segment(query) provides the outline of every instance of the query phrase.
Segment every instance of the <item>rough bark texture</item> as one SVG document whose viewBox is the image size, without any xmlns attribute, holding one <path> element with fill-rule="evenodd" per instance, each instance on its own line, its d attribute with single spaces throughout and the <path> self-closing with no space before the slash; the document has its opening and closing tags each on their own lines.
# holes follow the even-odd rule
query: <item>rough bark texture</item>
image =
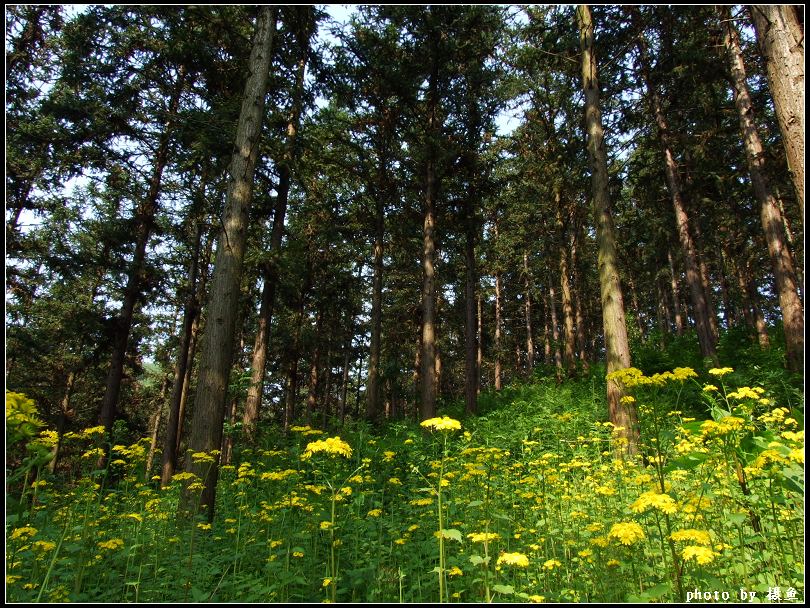
<svg viewBox="0 0 810 608">
<path fill-rule="evenodd" d="M 782 312 L 787 351 L 787 363 L 790 370 L 800 373 L 803 369 L 804 326 L 803 319 L 803 308 L 798 295 L 796 275 L 783 230 L 783 222 L 779 206 L 768 181 L 765 164 L 765 154 L 753 116 L 753 105 L 747 88 L 745 69 L 737 32 L 731 20 L 728 7 L 720 8 L 724 29 L 724 39 L 730 64 L 735 98 L 751 181 L 755 195 L 760 205 L 760 216 L 767 243 Z"/>
<path fill-rule="evenodd" d="M 421 352 L 421 386 L 420 419 L 424 420 L 434 417 L 436 413 L 436 348 L 435 319 L 436 314 L 435 243 L 435 203 L 437 188 L 437 178 L 436 174 L 438 126 L 437 108 L 438 100 L 438 56 L 436 35 L 432 33 L 431 54 L 432 67 L 428 85 L 425 174 L 424 218 L 423 237 L 422 335 Z"/>
<path fill-rule="evenodd" d="M 217 250 L 208 308 L 206 332 L 203 337 L 199 377 L 189 443 L 190 451 L 211 453 L 221 448 L 227 391 L 232 361 L 239 290 L 246 244 L 248 212 L 251 205 L 255 166 L 257 162 L 270 60 L 270 47 L 273 35 L 275 9 L 270 6 L 262 6 L 257 20 L 256 33 L 248 68 L 248 75 L 236 136 L 235 147 L 230 169 L 230 180 Z M 195 463 L 191 457 L 186 460 L 186 470 L 203 478 L 204 487 L 200 496 L 200 508 L 207 509 L 206 514 L 209 520 L 213 520 L 218 467 L 207 463 Z M 182 508 L 191 509 L 196 496 L 185 492 L 182 498 Z"/>
<path fill-rule="evenodd" d="M 681 303 L 678 282 L 678 276 L 675 271 L 674 263 L 672 253 L 668 250 L 667 255 L 670 272 L 670 282 L 673 302 L 674 322 L 677 336 L 683 335 L 684 329 L 684 320 L 681 308 Z M 666 315 L 668 322 L 668 327 L 671 327 L 669 308 L 665 306 Z"/>
<path fill-rule="evenodd" d="M 789 5 L 751 5 L 749 10 L 755 26 L 759 43 L 766 61 L 769 84 L 785 148 L 788 163 L 801 212 L 802 222 L 804 219 L 805 104 L 804 63 L 804 41 L 803 20 L 799 21 L 798 7 Z"/>
<path fill-rule="evenodd" d="M 263 390 L 270 331 L 279 271 L 277 263 L 283 236 L 292 168 L 296 155 L 296 144 L 301 115 L 307 59 L 314 23 L 309 12 L 304 12 L 301 17 L 304 21 L 298 35 L 298 60 L 293 95 L 293 100 L 287 126 L 287 136 L 283 154 L 279 167 L 279 183 L 271 233 L 270 250 L 273 257 L 263 269 L 263 285 L 258 322 L 257 334 L 255 338 L 251 368 L 251 381 L 246 400 L 243 418 L 243 430 L 247 439 L 252 441 L 259 418 Z"/>
<path fill-rule="evenodd" d="M 607 161 L 599 100 L 599 89 L 594 51 L 594 29 L 590 8 L 586 5 L 580 5 L 577 10 L 582 56 L 582 73 L 585 98 L 585 115 L 588 138 L 588 148 L 592 171 L 593 209 L 598 245 L 598 266 L 600 281 L 603 322 L 608 373 L 629 367 L 631 363 L 621 288 L 618 271 L 615 239 L 609 201 Z M 611 422 L 620 429 L 617 434 L 626 441 L 626 448 L 629 453 L 637 452 L 638 435 L 636 413 L 632 405 L 620 402 L 624 392 L 619 384 L 612 380 L 607 382 L 607 397 Z"/>
</svg>

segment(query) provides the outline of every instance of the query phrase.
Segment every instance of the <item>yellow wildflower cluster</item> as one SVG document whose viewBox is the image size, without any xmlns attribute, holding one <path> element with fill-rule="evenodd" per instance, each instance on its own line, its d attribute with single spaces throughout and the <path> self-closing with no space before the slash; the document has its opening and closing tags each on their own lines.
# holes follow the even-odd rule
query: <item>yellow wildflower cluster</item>
<svg viewBox="0 0 810 608">
<path fill-rule="evenodd" d="M 672 371 L 667 371 L 660 373 L 656 373 L 651 376 L 645 376 L 641 370 L 633 367 L 618 370 L 607 374 L 607 380 L 611 380 L 619 382 L 628 388 L 639 386 L 662 386 L 671 381 L 684 381 L 693 377 L 697 377 L 697 373 L 692 368 L 684 367 L 680 367 L 676 368 Z"/>
<path fill-rule="evenodd" d="M 98 547 L 105 550 L 115 550 L 119 549 L 125 545 L 123 539 L 118 538 L 114 538 L 106 541 L 101 541 L 97 543 Z"/>
<path fill-rule="evenodd" d="M 445 416 L 428 419 L 421 422 L 420 425 L 431 430 L 440 431 L 446 431 L 461 430 L 461 423 L 457 420 Z"/>
<path fill-rule="evenodd" d="M 734 372 L 733 368 L 729 367 L 725 367 L 721 368 L 713 368 L 708 371 L 709 374 L 719 377 Z"/>
<path fill-rule="evenodd" d="M 482 543 L 497 540 L 501 537 L 498 533 L 490 532 L 479 532 L 477 533 L 471 533 L 466 536 L 474 543 Z"/>
<path fill-rule="evenodd" d="M 671 539 L 677 542 L 692 542 L 701 545 L 711 545 L 711 537 L 708 531 L 693 529 L 684 529 L 673 532 L 670 536 Z"/>
<path fill-rule="evenodd" d="M 702 546 L 686 546 L 682 552 L 682 558 L 686 561 L 693 559 L 700 565 L 705 565 L 711 563 L 719 554 L 708 547 Z"/>
<path fill-rule="evenodd" d="M 338 456 L 342 456 L 346 458 L 350 458 L 352 454 L 352 449 L 347 442 L 341 440 L 339 436 L 334 437 L 330 437 L 326 439 L 308 443 L 301 459 L 309 459 L 313 454 L 320 453 L 324 453 L 332 457 Z"/>
<path fill-rule="evenodd" d="M 661 494 L 651 491 L 642 494 L 635 502 L 630 505 L 630 509 L 634 512 L 638 513 L 642 513 L 651 508 L 656 509 L 666 514 L 674 514 L 677 510 L 677 503 L 667 494 Z"/>
<path fill-rule="evenodd" d="M 644 532 L 640 525 L 634 522 L 620 522 L 613 525 L 608 535 L 608 539 L 615 539 L 623 545 L 629 546 L 645 538 Z"/>
<path fill-rule="evenodd" d="M 520 568 L 527 568 L 529 565 L 529 560 L 526 555 L 518 552 L 512 553 L 503 552 L 498 558 L 497 565 L 503 565 L 514 566 Z"/>
<path fill-rule="evenodd" d="M 752 388 L 747 386 L 743 386 L 734 391 L 728 393 L 727 396 L 730 399 L 735 399 L 739 400 L 748 399 L 752 399 L 760 402 L 763 400 L 762 396 L 765 391 L 760 387 L 756 387 Z M 764 399 L 765 403 L 769 403 L 767 399 Z"/>
</svg>

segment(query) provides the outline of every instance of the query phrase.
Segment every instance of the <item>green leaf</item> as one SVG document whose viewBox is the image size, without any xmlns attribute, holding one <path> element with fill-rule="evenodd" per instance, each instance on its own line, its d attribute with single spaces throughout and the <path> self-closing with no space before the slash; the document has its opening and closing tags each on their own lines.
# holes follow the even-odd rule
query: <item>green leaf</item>
<svg viewBox="0 0 810 608">
<path fill-rule="evenodd" d="M 444 538 L 456 541 L 460 543 L 462 542 L 462 536 L 460 531 L 456 529 L 441 529 L 442 537 Z"/>
<path fill-rule="evenodd" d="M 497 584 L 499 585 L 493 585 L 492 590 L 496 592 L 501 594 L 508 595 L 514 594 L 514 588 L 509 585 L 503 585 Z"/>
</svg>

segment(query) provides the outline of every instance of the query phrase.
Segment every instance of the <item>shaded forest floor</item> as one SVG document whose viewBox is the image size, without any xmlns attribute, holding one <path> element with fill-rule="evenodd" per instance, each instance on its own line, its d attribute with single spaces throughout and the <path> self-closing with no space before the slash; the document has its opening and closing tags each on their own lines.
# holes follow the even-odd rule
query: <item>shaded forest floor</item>
<svg viewBox="0 0 810 608">
<path fill-rule="evenodd" d="M 330 430 L 296 426 L 288 435 L 268 430 L 255 447 L 237 445 L 231 464 L 220 467 L 216 512 L 212 525 L 205 518 L 177 519 L 180 489 L 196 493 L 203 486 L 189 474 L 179 473 L 165 490 L 144 469 L 146 440 L 114 444 L 108 469 L 93 470 L 102 435 L 92 428 L 68 437 L 66 457 L 76 465 L 71 476 L 36 466 L 19 478 L 7 473 L 7 601 L 180 602 L 194 601 L 301 602 L 570 601 L 574 602 L 703 601 L 705 592 L 733 602 L 755 597 L 804 600 L 804 448 L 802 379 L 783 372 L 779 346 L 762 353 L 743 335 L 726 334 L 720 342 L 720 367 L 703 366 L 692 339 L 677 340 L 666 349 L 636 348 L 634 363 L 642 372 L 630 393 L 638 410 L 641 437 L 639 457 L 616 460 L 613 426 L 607 421 L 604 369 L 597 365 L 578 378 L 556 382 L 553 368 L 538 368 L 532 381 L 516 382 L 498 393 L 482 392 L 479 417 L 462 418 L 463 403 L 445 403 L 440 417 L 420 426 L 414 421 L 393 421 L 376 430 L 361 422 Z M 10 447 L 36 452 L 38 438 Z M 215 466 L 211 454 L 187 455 Z"/>
</svg>

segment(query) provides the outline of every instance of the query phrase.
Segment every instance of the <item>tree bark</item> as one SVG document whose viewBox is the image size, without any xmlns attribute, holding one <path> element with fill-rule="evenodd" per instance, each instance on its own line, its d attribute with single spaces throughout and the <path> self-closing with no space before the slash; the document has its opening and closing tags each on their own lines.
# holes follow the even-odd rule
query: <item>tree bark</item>
<svg viewBox="0 0 810 608">
<path fill-rule="evenodd" d="M 560 348 L 560 340 L 558 320 L 556 309 L 556 292 L 551 281 L 549 283 L 548 303 L 550 314 L 551 330 L 556 378 L 558 383 L 562 381 L 563 371 L 563 365 L 562 354 Z"/>
<path fill-rule="evenodd" d="M 427 113 L 424 211 L 423 244 L 422 327 L 421 362 L 421 389 L 420 418 L 424 420 L 434 417 L 436 413 L 436 359 L 435 310 L 436 306 L 435 251 L 435 202 L 437 190 L 436 164 L 437 160 L 437 142 L 439 125 L 438 116 L 438 53 L 437 34 L 431 30 L 431 59 L 431 71 L 428 82 L 427 103 Z"/>
<path fill-rule="evenodd" d="M 582 370 L 587 373 L 589 369 L 588 354 L 586 348 L 586 334 L 585 319 L 582 306 L 584 286 L 579 278 L 578 247 L 580 232 L 580 228 L 577 227 L 572 231 L 570 244 L 571 252 L 571 262 L 572 282 L 574 287 L 575 299 L 575 314 L 577 346 L 579 353 L 579 359 L 582 366 Z"/>
<path fill-rule="evenodd" d="M 747 86 L 745 69 L 737 32 L 732 22 L 728 7 L 720 7 L 724 30 L 724 40 L 729 58 L 735 98 L 751 181 L 755 195 L 760 204 L 760 214 L 780 302 L 782 313 L 787 352 L 787 367 L 796 373 L 803 371 L 804 326 L 802 305 L 798 295 L 796 275 L 783 232 L 783 223 L 778 203 L 768 181 L 765 164 L 765 154 L 753 116 L 753 106 Z"/>
<path fill-rule="evenodd" d="M 239 292 L 247 235 L 248 212 L 251 204 L 255 167 L 258 155 L 270 63 L 270 51 L 275 22 L 275 7 L 262 6 L 257 19 L 256 33 L 248 68 L 248 76 L 236 135 L 235 148 L 230 169 L 231 179 L 228 190 L 221 234 L 219 239 L 208 307 L 207 324 L 201 348 L 202 355 L 189 444 L 191 451 L 210 453 L 221 448 L 227 392 L 232 361 Z M 186 470 L 203 479 L 204 488 L 200 495 L 200 508 L 205 509 L 209 521 L 213 520 L 218 466 L 186 460 Z M 181 509 L 190 510 L 196 495 L 185 491 L 181 498 Z"/>
<path fill-rule="evenodd" d="M 532 285 L 531 276 L 528 263 L 528 252 L 524 250 L 523 255 L 523 267 L 525 295 L 524 309 L 526 332 L 527 371 L 527 375 L 531 379 L 533 375 L 535 355 L 533 337 L 532 308 L 531 289 Z"/>
<path fill-rule="evenodd" d="M 562 305 L 564 337 L 564 365 L 566 373 L 569 377 L 573 376 L 576 368 L 575 351 L 574 316 L 569 274 L 568 259 L 568 252 L 565 237 L 565 224 L 563 220 L 561 209 L 561 195 L 558 187 L 555 192 L 557 207 L 557 223 L 559 243 L 559 262 Z"/>
<path fill-rule="evenodd" d="M 673 309 L 675 330 L 677 335 L 682 337 L 684 330 L 684 317 L 682 313 L 678 282 L 678 275 L 676 274 L 671 250 L 667 250 L 667 255 L 670 271 L 671 285 L 671 289 L 673 301 Z M 670 315 L 668 311 L 668 307 L 666 307 L 667 312 L 668 326 L 671 326 L 670 320 Z"/>
<path fill-rule="evenodd" d="M 478 342 L 477 333 L 476 304 L 476 293 L 478 285 L 478 279 L 476 266 L 475 247 L 477 227 L 474 210 L 474 202 L 471 195 L 467 202 L 465 255 L 466 268 L 465 277 L 465 410 L 467 414 L 477 414 L 478 381 L 479 369 L 477 363 Z"/>
<path fill-rule="evenodd" d="M 197 291 L 197 278 L 203 227 L 202 222 L 198 221 L 196 226 L 194 248 L 189 270 L 188 294 L 185 306 L 181 337 L 178 349 L 174 380 L 162 458 L 161 481 L 161 487 L 167 487 L 175 471 L 183 409 L 182 405 L 184 389 L 187 382 L 187 372 L 189 365 L 194 324 L 198 318 L 199 310 Z M 204 186 L 204 178 L 201 182 L 201 190 Z"/>
<path fill-rule="evenodd" d="M 804 185 L 805 129 L 804 39 L 803 22 L 799 20 L 798 7 L 789 5 L 750 5 L 749 9 L 756 31 L 762 53 L 766 60 L 769 84 L 786 152 L 787 161 L 804 224 Z"/>
<path fill-rule="evenodd" d="M 288 199 L 292 166 L 297 155 L 296 143 L 302 109 L 306 64 L 314 22 L 308 13 L 303 13 L 304 23 L 300 30 L 297 67 L 293 93 L 292 107 L 288 121 L 285 147 L 279 167 L 279 181 L 270 242 L 270 251 L 273 258 L 263 268 L 263 285 L 257 331 L 255 339 L 251 369 L 251 381 L 246 400 L 243 418 L 243 431 L 248 441 L 253 441 L 260 410 L 263 392 L 267 355 L 274 304 L 279 275 L 278 263 L 283 235 Z"/>
<path fill-rule="evenodd" d="M 598 260 L 607 368 L 608 373 L 629 367 L 631 363 L 620 280 L 618 271 L 615 238 L 609 198 L 607 161 L 599 100 L 599 88 L 594 50 L 594 27 L 589 7 L 581 4 L 577 9 L 581 46 L 583 87 L 585 95 L 585 119 L 588 136 L 588 149 L 592 171 L 593 209 L 598 245 Z M 636 409 L 630 404 L 622 402 L 623 389 L 615 380 L 607 380 L 607 398 L 610 418 L 618 435 L 626 444 L 625 450 L 631 454 L 637 452 L 638 436 Z"/>
<path fill-rule="evenodd" d="M 380 391 L 379 372 L 381 351 L 382 317 L 382 297 L 384 241 L 385 235 L 385 206 L 384 195 L 388 190 L 386 183 L 388 178 L 387 171 L 387 150 L 385 143 L 381 141 L 377 183 L 375 194 L 375 238 L 373 246 L 374 271 L 372 291 L 371 336 L 368 374 L 367 379 L 367 391 L 366 416 L 374 425 L 379 421 L 380 413 Z"/>
</svg>

